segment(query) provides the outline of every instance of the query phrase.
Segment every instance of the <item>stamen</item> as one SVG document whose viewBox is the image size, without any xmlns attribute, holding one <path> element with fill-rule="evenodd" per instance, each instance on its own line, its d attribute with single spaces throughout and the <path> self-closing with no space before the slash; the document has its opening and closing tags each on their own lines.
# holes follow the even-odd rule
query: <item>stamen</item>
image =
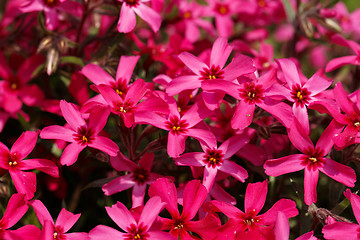
<svg viewBox="0 0 360 240">
<path fill-rule="evenodd" d="M 84 142 L 88 142 L 88 141 L 87 137 L 83 135 L 82 138 L 83 143 Z"/>
<path fill-rule="evenodd" d="M 360 122 L 355 122 L 354 125 L 356 127 L 360 127 Z"/>
<path fill-rule="evenodd" d="M 121 96 L 122 94 L 123 96 L 123 92 L 121 90 L 117 89 L 116 88 L 116 93 Z"/>
<path fill-rule="evenodd" d="M 57 238 L 58 234 L 57 232 L 54 232 L 53 237 L 55 240 Z"/>
<path fill-rule="evenodd" d="M 182 229 L 184 227 L 182 223 L 179 223 L 178 225 L 173 228 L 175 229 Z"/>
<path fill-rule="evenodd" d="M 309 157 L 308 159 L 312 162 L 314 163 L 318 161 L 317 160 L 315 157 Z"/>
</svg>

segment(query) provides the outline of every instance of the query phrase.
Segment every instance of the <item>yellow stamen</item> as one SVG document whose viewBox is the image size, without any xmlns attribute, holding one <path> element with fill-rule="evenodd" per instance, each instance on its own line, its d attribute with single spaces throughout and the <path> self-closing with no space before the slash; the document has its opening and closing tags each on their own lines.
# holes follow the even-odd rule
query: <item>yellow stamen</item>
<svg viewBox="0 0 360 240">
<path fill-rule="evenodd" d="M 216 158 L 211 157 L 209 160 L 215 163 L 217 160 Z"/>
<path fill-rule="evenodd" d="M 297 98 L 300 100 L 304 99 L 303 98 L 303 97 L 301 93 L 302 92 L 297 92 Z"/>
<path fill-rule="evenodd" d="M 58 234 L 57 232 L 54 232 L 53 237 L 55 240 L 57 238 Z"/>
<path fill-rule="evenodd" d="M 137 233 L 134 237 L 135 240 L 137 240 L 141 239 L 141 238 L 140 234 Z"/>
<path fill-rule="evenodd" d="M 121 90 L 117 89 L 116 88 L 116 93 L 121 96 L 122 94 L 123 96 L 123 92 Z"/>
<path fill-rule="evenodd" d="M 214 75 L 209 75 L 209 79 L 212 80 L 212 79 L 216 79 L 216 76 Z"/>
<path fill-rule="evenodd" d="M 84 142 L 88 142 L 88 141 L 87 137 L 83 135 L 82 138 L 83 143 Z"/>
<path fill-rule="evenodd" d="M 175 229 L 182 229 L 184 227 L 182 223 L 179 223 L 178 225 L 173 228 Z"/>
<path fill-rule="evenodd" d="M 354 125 L 356 127 L 360 127 L 360 122 L 355 122 Z"/>
<path fill-rule="evenodd" d="M 17 84 L 16 83 L 12 83 L 10 86 L 12 90 L 13 88 L 13 90 L 17 89 Z"/>
<path fill-rule="evenodd" d="M 314 163 L 318 161 L 317 160 L 315 157 L 309 157 L 309 160 Z"/>
</svg>

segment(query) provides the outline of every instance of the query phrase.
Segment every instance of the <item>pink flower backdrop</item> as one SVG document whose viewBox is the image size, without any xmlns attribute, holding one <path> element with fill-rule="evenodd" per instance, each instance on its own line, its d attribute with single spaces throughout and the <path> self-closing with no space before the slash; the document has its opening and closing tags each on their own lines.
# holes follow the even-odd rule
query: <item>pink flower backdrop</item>
<svg viewBox="0 0 360 240">
<path fill-rule="evenodd" d="M 208 240 L 273 239 L 360 239 L 360 198 L 358 192 L 360 125 L 360 10 L 357 1 L 275 0 L 2 0 L 0 6 L 0 197 L 3 215 L 0 221 L 0 239 L 11 240 L 118 239 L 131 240 L 204 239 Z"/>
</svg>

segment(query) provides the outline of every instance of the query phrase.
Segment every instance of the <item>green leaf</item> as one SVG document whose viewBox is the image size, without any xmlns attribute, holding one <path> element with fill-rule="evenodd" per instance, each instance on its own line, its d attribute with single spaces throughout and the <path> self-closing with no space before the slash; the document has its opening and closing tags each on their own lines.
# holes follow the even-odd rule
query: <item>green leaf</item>
<svg viewBox="0 0 360 240">
<path fill-rule="evenodd" d="M 84 63 L 82 59 L 78 57 L 72 56 L 64 56 L 60 58 L 60 63 L 69 63 L 81 66 L 82 68 L 84 65 Z"/>
<path fill-rule="evenodd" d="M 282 0 L 283 4 L 287 17 L 288 21 L 291 23 L 295 20 L 296 14 L 296 13 L 289 1 L 290 0 Z"/>
</svg>

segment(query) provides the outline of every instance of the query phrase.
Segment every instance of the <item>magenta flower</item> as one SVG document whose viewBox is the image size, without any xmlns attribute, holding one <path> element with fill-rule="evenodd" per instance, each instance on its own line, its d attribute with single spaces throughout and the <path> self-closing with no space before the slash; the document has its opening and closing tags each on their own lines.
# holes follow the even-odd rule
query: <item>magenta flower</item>
<svg viewBox="0 0 360 240">
<path fill-rule="evenodd" d="M 314 74 L 309 80 L 305 79 L 306 80 L 302 79 L 294 62 L 288 59 L 278 59 L 277 62 L 282 70 L 286 81 L 288 85 L 285 87 L 279 84 L 275 85 L 271 92 L 273 95 L 277 94 L 285 97 L 288 101 L 294 102 L 293 107 L 293 112 L 295 116 L 309 135 L 310 132 L 308 114 L 306 106 L 307 106 L 312 102 L 319 100 L 318 94 L 325 90 L 330 86 L 332 82 L 325 78 L 320 76 L 319 72 Z"/>
<path fill-rule="evenodd" d="M 148 84 L 142 79 L 137 79 L 128 89 L 126 94 L 120 95 L 116 92 L 110 87 L 106 85 L 101 84 L 97 86 L 100 93 L 110 107 L 112 113 L 116 114 L 120 116 L 124 122 L 125 126 L 128 128 L 132 127 L 134 123 L 136 115 L 142 112 L 146 114 L 150 111 L 155 112 L 162 114 L 168 114 L 168 106 L 164 100 L 163 100 L 155 94 L 151 93 L 148 88 Z M 140 102 L 143 98 L 144 100 Z"/>
<path fill-rule="evenodd" d="M 198 167 L 205 166 L 204 170 L 203 183 L 207 190 L 210 191 L 215 180 L 218 170 L 229 174 L 238 180 L 244 182 L 248 175 L 247 171 L 243 168 L 235 163 L 229 160 L 235 153 L 250 141 L 250 138 L 245 134 L 240 134 L 232 137 L 223 142 L 218 148 L 216 144 L 207 146 L 203 145 L 202 146 L 204 152 L 198 152 L 186 153 L 182 155 L 178 158 L 174 159 L 176 164 L 182 166 L 194 166 Z"/>
<path fill-rule="evenodd" d="M 58 169 L 55 163 L 49 160 L 45 159 L 24 159 L 35 147 L 38 136 L 38 132 L 26 131 L 15 142 L 10 150 L 2 143 L 0 141 L 0 168 L 8 170 L 11 177 L 14 183 L 15 187 L 19 193 L 26 194 L 27 199 L 31 199 L 33 197 L 36 190 L 36 174 L 33 172 L 24 172 L 24 170 L 37 169 L 50 175 L 57 178 L 59 175 Z"/>
<path fill-rule="evenodd" d="M 208 205 L 211 210 L 224 213 L 230 219 L 218 230 L 217 239 L 218 240 L 253 239 L 262 240 L 274 239 L 274 233 L 273 228 L 278 211 L 282 211 L 286 216 L 288 218 L 296 216 L 298 213 L 295 202 L 287 199 L 281 199 L 277 202 L 266 212 L 260 215 L 258 215 L 265 203 L 268 188 L 266 179 L 264 182 L 253 183 L 249 183 L 245 195 L 245 212 L 243 212 L 234 206 L 230 205 L 230 204 L 215 200 L 211 201 Z"/>
<path fill-rule="evenodd" d="M 55 125 L 46 127 L 40 132 L 40 137 L 44 139 L 60 139 L 70 143 L 64 150 L 60 160 L 62 165 L 71 165 L 76 162 L 79 154 L 84 148 L 88 146 L 104 152 L 115 157 L 120 148 L 114 142 L 107 138 L 99 135 L 99 134 L 104 127 L 110 112 L 109 108 L 99 107 L 91 112 L 90 113 L 88 123 L 83 117 L 79 111 L 74 105 L 61 99 L 60 104 L 61 111 L 66 121 L 70 125 L 71 129 Z"/>
<path fill-rule="evenodd" d="M 151 172 L 151 169 L 154 157 L 154 153 L 145 153 L 143 157 L 139 161 L 139 165 L 127 158 L 121 153 L 119 152 L 116 157 L 111 157 L 110 161 L 115 170 L 120 171 L 126 171 L 130 173 L 125 175 L 120 176 L 105 184 L 102 189 L 107 196 L 114 194 L 133 187 L 132 202 L 132 207 L 134 208 L 143 205 L 146 188 L 146 184 L 147 185 L 154 181 L 158 178 L 163 176 L 156 174 Z"/>
<path fill-rule="evenodd" d="M 360 65 L 360 45 L 354 41 L 344 39 L 341 35 L 337 34 L 332 37 L 333 41 L 338 44 L 350 48 L 356 55 L 345 56 L 337 58 L 330 60 L 326 66 L 325 71 L 328 72 L 332 71 L 347 64 Z"/>
<path fill-rule="evenodd" d="M 351 168 L 326 157 L 333 145 L 332 136 L 338 132 L 335 122 L 331 122 L 319 139 L 315 147 L 298 121 L 295 119 L 293 126 L 287 131 L 291 142 L 297 149 L 304 154 L 296 154 L 276 159 L 267 160 L 264 165 L 265 173 L 270 176 L 277 176 L 288 173 L 298 171 L 304 169 L 305 172 L 304 177 L 304 199 L 306 204 L 309 205 L 317 200 L 317 196 L 316 187 L 320 171 L 337 181 L 342 183 L 349 187 L 353 187 L 356 180 L 356 176 L 355 171 Z"/>
<path fill-rule="evenodd" d="M 26 59 L 20 66 L 14 66 L 19 68 L 15 74 L 7 62 L 7 61 L 3 53 L 1 51 L 0 56 L 0 93 L 0 101 L 2 106 L 6 112 L 12 113 L 16 113 L 20 111 L 23 103 L 30 106 L 39 105 L 44 99 L 44 95 L 41 89 L 35 84 L 27 84 L 32 79 L 32 75 L 36 69 L 38 67 L 42 64 L 44 60 L 43 56 L 39 55 L 35 55 Z"/>
<path fill-rule="evenodd" d="M 205 82 L 213 82 L 210 80 L 217 80 L 215 81 L 222 80 L 232 81 L 242 75 L 251 73 L 255 71 L 251 58 L 241 55 L 234 58 L 229 65 L 224 68 L 224 66 L 232 50 L 231 46 L 227 42 L 226 38 L 218 38 L 214 43 L 212 48 L 209 65 L 205 63 L 190 53 L 186 52 L 181 53 L 178 57 L 195 75 L 187 75 L 178 77 L 168 84 L 166 91 L 170 96 L 176 95 L 182 91 L 189 89 L 197 89 L 202 87 Z M 218 107 L 220 101 L 224 95 L 222 92 L 213 92 L 203 91 L 202 96 L 207 107 L 212 110 Z"/>
<path fill-rule="evenodd" d="M 323 234 L 326 239 L 344 239 L 355 240 L 359 239 L 360 225 L 359 227 L 360 217 L 360 197 L 357 195 L 353 193 L 348 189 L 344 192 L 345 197 L 346 197 L 350 200 L 351 204 L 357 223 L 343 222 L 337 222 L 330 224 L 324 226 L 322 230 Z"/>
<path fill-rule="evenodd" d="M 191 239 L 197 239 L 188 232 L 193 232 L 199 235 L 203 239 L 213 239 L 218 226 L 220 226 L 220 220 L 212 214 L 208 214 L 205 218 L 197 221 L 191 221 L 195 216 L 206 198 L 208 193 L 205 187 L 201 184 L 199 180 L 192 180 L 186 184 L 183 195 L 183 209 L 181 215 L 180 215 L 177 204 L 178 202 L 178 198 L 176 188 L 174 183 L 168 179 L 164 178 L 159 178 L 149 186 L 149 196 L 160 196 L 161 200 L 167 203 L 165 207 L 171 216 L 171 219 L 162 219 L 163 223 L 162 229 L 171 231 L 169 232 L 178 239 L 184 240 Z"/>
<path fill-rule="evenodd" d="M 59 19 L 58 13 L 65 12 L 75 16 L 81 16 L 83 10 L 82 5 L 74 1 L 68 0 L 25 0 L 20 8 L 20 10 L 25 13 L 28 12 L 40 11 L 44 11 L 45 15 L 45 19 L 46 27 L 50 30 L 55 30 L 58 25 Z"/>
<path fill-rule="evenodd" d="M 275 238 L 277 240 L 289 240 L 289 222 L 288 218 L 285 213 L 284 213 L 281 211 L 279 211 L 276 219 L 274 228 Z M 316 240 L 319 239 L 314 236 L 313 235 L 313 231 L 309 232 L 308 232 L 295 239 L 296 240 Z"/>
<path fill-rule="evenodd" d="M 70 212 L 63 208 L 59 214 L 55 223 L 49 212 L 44 205 L 40 200 L 34 200 L 29 203 L 34 209 L 37 217 L 42 226 L 43 226 L 41 236 L 38 240 L 47 240 L 51 239 L 56 240 L 90 240 L 88 233 L 81 232 L 73 233 L 67 233 L 71 228 L 78 220 L 81 214 L 74 214 Z"/>
<path fill-rule="evenodd" d="M 149 0 L 116 0 L 123 3 L 121 9 L 120 15 L 117 27 L 119 32 L 127 33 L 132 31 L 135 27 L 136 23 L 136 17 L 135 13 L 142 19 L 150 25 L 151 29 L 155 32 L 159 30 L 161 23 L 161 16 L 156 11 L 149 7 L 145 4 Z"/>
<path fill-rule="evenodd" d="M 26 236 L 26 240 L 37 240 L 40 234 L 40 230 L 36 227 L 32 225 L 26 225 L 16 230 L 7 230 L 16 224 L 23 216 L 27 212 L 28 207 L 25 194 L 13 194 L 10 199 L 4 214 L 0 221 L 0 239 L 19 240 L 25 240 L 24 236 Z"/>
<path fill-rule="evenodd" d="M 209 131 L 205 123 L 201 122 L 204 118 L 208 117 L 212 113 L 200 102 L 196 102 L 190 109 L 185 112 L 185 114 L 181 116 L 176 104 L 170 104 L 170 114 L 167 116 L 160 115 L 156 113 L 152 112 L 147 112 L 143 111 L 135 115 L 135 122 L 139 124 L 149 124 L 165 130 L 169 131 L 168 136 L 167 151 L 170 157 L 177 157 L 184 152 L 185 148 L 185 141 L 188 136 L 193 137 L 203 143 L 211 146 L 216 145 L 216 139 L 214 135 Z"/>
<path fill-rule="evenodd" d="M 110 238 L 114 239 L 125 240 L 159 240 L 163 239 L 172 240 L 176 240 L 173 236 L 166 232 L 159 231 L 153 230 L 151 228 L 160 211 L 161 211 L 166 203 L 161 202 L 160 197 L 156 196 L 150 198 L 144 207 L 138 220 L 138 222 L 131 213 L 121 202 L 117 202 L 116 204 L 111 207 L 105 207 L 107 212 L 110 217 L 125 233 L 119 231 L 110 227 L 102 225 L 99 225 L 92 229 L 89 234 L 92 240 L 102 240 Z"/>
<path fill-rule="evenodd" d="M 241 84 L 235 82 L 225 81 L 224 80 L 210 81 L 203 83 L 203 89 L 207 91 L 222 91 L 232 96 L 240 101 L 236 109 L 231 122 L 231 128 L 243 130 L 251 124 L 256 105 L 270 113 L 286 127 L 291 125 L 293 115 L 291 112 L 291 108 L 285 103 L 274 100 L 271 96 L 271 88 L 276 79 L 275 76 L 275 70 L 272 70 L 263 75 L 258 80 L 254 75 L 252 79 L 246 78 L 242 79 Z"/>
<path fill-rule="evenodd" d="M 338 134 L 333 138 L 335 145 L 336 149 L 342 149 L 348 146 L 356 143 L 360 143 L 360 93 L 359 91 L 355 97 L 358 101 L 352 101 L 343 87 L 341 82 L 336 84 L 333 93 L 334 97 L 336 101 L 337 105 L 332 104 L 322 101 L 317 101 L 310 105 L 310 108 L 317 110 L 320 112 L 325 112 L 332 116 L 342 127 L 345 127 L 342 132 Z"/>
<path fill-rule="evenodd" d="M 115 79 L 109 74 L 97 65 L 93 64 L 88 64 L 82 68 L 81 73 L 85 75 L 88 79 L 96 85 L 104 84 L 109 86 L 116 91 L 117 94 L 123 98 L 124 98 L 129 89 L 129 85 L 132 74 L 138 60 L 141 56 L 121 56 L 118 66 Z"/>
</svg>

